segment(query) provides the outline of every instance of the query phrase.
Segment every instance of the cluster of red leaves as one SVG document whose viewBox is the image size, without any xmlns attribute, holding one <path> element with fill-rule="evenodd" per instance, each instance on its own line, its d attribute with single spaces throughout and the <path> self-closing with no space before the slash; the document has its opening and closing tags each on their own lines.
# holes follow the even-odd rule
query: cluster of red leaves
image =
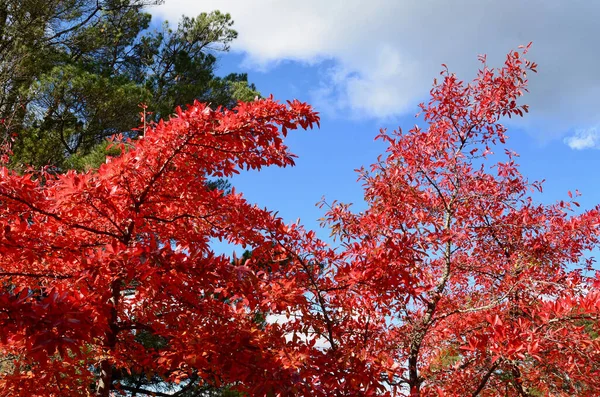
<svg viewBox="0 0 600 397">
<path fill-rule="evenodd" d="M 379 137 L 388 143 L 387 154 L 369 169 L 360 170 L 368 209 L 356 215 L 348 205 L 333 203 L 324 219 L 345 248 L 329 260 L 336 269 L 333 284 L 346 288 L 330 290 L 322 295 L 334 333 L 330 343 L 358 358 L 378 376 L 363 374 L 353 394 L 374 395 L 371 387 L 385 385 L 392 395 L 430 396 L 597 395 L 600 388 L 600 344 L 599 333 L 600 296 L 594 288 L 598 280 L 584 254 L 599 245 L 600 208 L 570 216 L 572 201 L 549 205 L 534 204 L 530 193 L 542 185 L 529 182 L 519 173 L 514 154 L 506 149 L 507 161 L 494 163 L 492 149 L 505 143 L 507 136 L 499 118 L 528 112 L 516 102 L 526 89 L 526 72 L 537 67 L 523 58 L 527 48 L 509 53 L 504 66 L 495 71 L 484 64 L 476 79 L 467 85 L 445 70 L 432 89 L 430 102 L 421 106 L 428 129 L 414 128 L 407 133 L 382 131 Z"/>
<path fill-rule="evenodd" d="M 118 371 L 155 374 L 170 382 L 199 378 L 216 385 L 232 384 L 251 395 L 346 396 L 451 396 L 597 395 L 600 385 L 599 275 L 594 274 L 585 253 L 599 245 L 600 207 L 576 215 L 573 199 L 548 206 L 534 203 L 530 194 L 542 184 L 528 182 L 519 172 L 514 153 L 506 149 L 506 161 L 494 162 L 493 148 L 501 148 L 507 138 L 501 117 L 522 116 L 528 107 L 516 103 L 526 89 L 526 73 L 537 67 L 523 58 L 528 48 L 509 53 L 503 67 L 495 71 L 484 64 L 475 80 L 467 85 L 446 70 L 432 88 L 430 102 L 421 106 L 428 128 L 379 134 L 389 148 L 370 169 L 360 169 L 368 210 L 353 214 L 350 205 L 333 202 L 323 219 L 342 246 L 333 249 L 296 224 L 286 226 L 271 213 L 248 204 L 239 194 L 208 189 L 207 178 L 231 176 L 240 169 L 293 165 L 293 158 L 281 141 L 289 129 L 312 127 L 319 119 L 309 106 L 295 101 L 284 106 L 269 99 L 241 105 L 233 111 L 214 111 L 198 102 L 166 123 L 150 126 L 140 141 L 120 143 L 123 153 L 94 172 L 56 176 L 40 174 L 19 175 L 0 168 L 0 274 L 4 288 L 0 297 L 3 355 L 15 358 L 12 373 L 0 376 L 0 390 L 9 394 L 75 395 L 88 393 L 90 384 L 96 382 L 96 394 L 107 396 L 111 389 L 126 390 L 117 380 Z M 251 260 L 214 256 L 208 243 L 213 237 L 253 248 Z M 139 340 L 143 333 L 161 338 L 161 345 L 148 348 Z M 266 325 L 257 320 L 257 315 L 267 317 Z"/>
<path fill-rule="evenodd" d="M 1 395 L 85 395 L 96 380 L 98 395 L 107 395 L 112 386 L 118 390 L 117 371 L 140 372 L 162 376 L 165 380 L 178 381 L 197 375 L 211 382 L 241 383 L 258 389 L 273 390 L 273 383 L 291 384 L 291 373 L 281 365 L 277 347 L 286 343 L 285 337 L 277 328 L 263 328 L 253 314 L 303 299 L 303 290 L 286 288 L 277 290 L 272 284 L 277 272 L 266 273 L 257 263 L 278 262 L 271 236 L 285 233 L 285 225 L 270 212 L 247 203 L 240 194 L 208 188 L 209 178 L 230 177 L 241 168 L 256 169 L 271 165 L 292 166 L 293 158 L 281 141 L 289 129 L 311 128 L 319 119 L 308 105 L 295 101 L 285 106 L 270 99 L 239 105 L 234 111 L 214 110 L 198 102 L 167 122 L 148 127 L 143 138 L 133 142 L 120 143 L 123 155 L 110 159 L 96 171 L 82 174 L 71 172 L 61 176 L 44 173 L 19 174 L 0 168 L 0 277 L 2 281 L 0 308 L 1 345 L 3 357 L 14 357 L 13 371 L 0 377 Z M 215 238 L 254 247 L 256 260 L 245 263 L 212 254 L 208 241 Z M 164 342 L 161 348 L 143 347 L 140 337 L 144 332 Z M 257 374 L 270 374 L 264 383 Z"/>
</svg>

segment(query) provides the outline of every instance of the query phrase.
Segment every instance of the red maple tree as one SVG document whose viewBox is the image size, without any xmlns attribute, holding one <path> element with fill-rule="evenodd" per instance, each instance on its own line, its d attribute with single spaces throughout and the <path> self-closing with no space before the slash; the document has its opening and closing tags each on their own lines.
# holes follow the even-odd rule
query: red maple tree
<svg viewBox="0 0 600 397">
<path fill-rule="evenodd" d="M 21 175 L 0 167 L 0 328 L 0 348 L 6 365 L 0 379 L 1 396 L 57 395 L 86 395 L 92 391 L 100 397 L 129 389 L 118 380 L 122 373 L 140 372 L 172 382 L 201 379 L 213 384 L 240 382 L 263 394 L 274 389 L 273 384 L 291 383 L 282 372 L 277 347 L 285 343 L 285 336 L 275 329 L 261 327 L 254 314 L 273 305 L 302 297 L 303 291 L 265 291 L 277 272 L 259 273 L 258 258 L 263 264 L 279 258 L 260 258 L 260 252 L 269 253 L 273 238 L 286 230 L 282 222 L 270 212 L 247 203 L 239 193 L 228 193 L 209 187 L 209 178 L 229 177 L 243 169 L 293 165 L 293 156 L 281 141 L 289 129 L 310 128 L 320 119 L 308 105 L 295 101 L 282 105 L 271 99 L 239 104 L 234 110 L 211 110 L 206 104 L 196 103 L 169 120 L 147 128 L 144 137 L 134 142 L 114 141 L 121 146 L 122 155 L 109 160 L 96 171 L 61 175 L 31 172 Z M 215 238 L 254 247 L 257 260 L 244 262 L 213 254 L 208 243 Z M 143 335 L 162 341 L 149 347 L 143 344 Z M 257 374 L 271 374 L 262 380 Z"/>
<path fill-rule="evenodd" d="M 535 71 L 536 65 L 524 59 L 528 47 L 508 53 L 504 66 L 497 70 L 486 67 L 485 57 L 481 57 L 483 66 L 472 83 L 466 84 L 445 69 L 439 82 L 434 83 L 429 103 L 420 105 L 427 130 L 416 126 L 409 131 L 381 132 L 378 138 L 388 143 L 387 153 L 368 169 L 359 170 L 367 209 L 354 214 L 348 204 L 332 203 L 324 219 L 343 248 L 337 251 L 312 246 L 311 238 L 299 236 L 305 247 L 297 244 L 297 252 L 313 253 L 325 269 L 309 288 L 318 311 L 308 311 L 298 323 L 310 324 L 320 337 L 328 354 L 327 370 L 313 372 L 317 380 L 327 385 L 320 395 L 376 395 L 445 396 L 595 396 L 600 392 L 599 279 L 586 252 L 597 247 L 600 228 L 600 207 L 576 215 L 574 198 L 551 205 L 534 203 L 531 192 L 542 189 L 541 183 L 528 181 L 519 173 L 514 152 L 503 148 L 508 135 L 499 121 L 503 116 L 522 116 L 529 108 L 516 102 L 526 89 L 528 71 Z M 498 162 L 492 151 L 504 150 L 506 158 Z"/>
</svg>

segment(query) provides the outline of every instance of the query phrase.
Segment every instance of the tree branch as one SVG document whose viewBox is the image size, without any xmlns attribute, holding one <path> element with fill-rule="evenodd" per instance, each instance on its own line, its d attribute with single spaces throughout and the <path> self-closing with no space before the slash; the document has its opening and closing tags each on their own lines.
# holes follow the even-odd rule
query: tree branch
<svg viewBox="0 0 600 397">
<path fill-rule="evenodd" d="M 28 273 L 18 272 L 0 272 L 0 277 L 20 277 L 43 278 L 64 279 L 68 279 L 73 277 L 73 275 L 49 274 L 51 273 L 43 274 Z"/>
</svg>

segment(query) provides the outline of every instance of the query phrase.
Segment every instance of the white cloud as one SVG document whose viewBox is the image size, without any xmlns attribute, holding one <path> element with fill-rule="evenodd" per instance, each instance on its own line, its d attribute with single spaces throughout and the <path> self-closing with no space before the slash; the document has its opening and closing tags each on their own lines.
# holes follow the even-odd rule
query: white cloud
<svg viewBox="0 0 600 397">
<path fill-rule="evenodd" d="M 600 131 L 597 126 L 591 128 L 577 131 L 572 135 L 565 138 L 564 141 L 567 145 L 573 149 L 577 150 L 590 149 L 600 149 Z"/>
<path fill-rule="evenodd" d="M 439 73 L 441 63 L 447 63 L 450 69 L 466 79 L 474 76 L 477 66 L 476 55 L 487 52 L 490 64 L 497 66 L 506 52 L 530 41 L 535 42 L 529 57 L 539 64 L 539 73 L 531 78 L 530 91 L 526 100 L 531 106 L 531 114 L 524 120 L 523 125 L 538 130 L 540 135 L 557 137 L 574 127 L 581 128 L 600 123 L 600 79 L 597 66 L 600 62 L 600 25 L 597 21 L 600 10 L 599 1 L 523 0 L 465 0 L 452 2 L 445 0 L 332 0 L 328 1 L 316 0 L 168 0 L 152 12 L 175 22 L 182 13 L 190 15 L 215 9 L 231 13 L 240 34 L 232 49 L 246 55 L 246 66 L 261 69 L 272 67 L 283 60 L 289 60 L 315 64 L 325 60 L 333 61 L 333 65 L 314 92 L 316 104 L 350 115 L 383 118 L 415 113 L 417 103 L 427 96 L 432 80 Z"/>
</svg>

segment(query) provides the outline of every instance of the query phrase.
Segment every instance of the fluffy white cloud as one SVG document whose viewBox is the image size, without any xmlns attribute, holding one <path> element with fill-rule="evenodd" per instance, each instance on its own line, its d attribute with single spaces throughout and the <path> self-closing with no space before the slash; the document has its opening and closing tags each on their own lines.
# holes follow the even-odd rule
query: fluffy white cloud
<svg viewBox="0 0 600 397">
<path fill-rule="evenodd" d="M 583 128 L 600 122 L 600 80 L 598 70 L 600 62 L 600 22 L 600 1 L 527 0 L 466 0 L 453 2 L 445 0 L 332 0 L 328 1 L 316 0 L 167 0 L 153 12 L 172 21 L 177 20 L 181 14 L 194 15 L 200 12 L 216 9 L 232 14 L 240 34 L 232 49 L 245 53 L 248 67 L 268 68 L 285 59 L 313 64 L 326 60 L 333 61 L 333 67 L 324 75 L 321 87 L 315 87 L 315 99 L 333 110 L 370 117 L 386 118 L 415 112 L 417 103 L 427 95 L 429 86 L 443 63 L 466 79 L 474 76 L 477 66 L 476 54 L 487 53 L 490 65 L 498 64 L 506 52 L 530 41 L 535 42 L 529 57 L 539 64 L 539 73 L 532 77 L 527 101 L 533 111 L 524 122 L 540 131 L 541 135 L 557 137 L 573 127 Z"/>
<path fill-rule="evenodd" d="M 600 131 L 597 126 L 592 128 L 581 130 L 576 131 L 573 135 L 565 138 L 564 141 L 567 145 L 573 149 L 577 150 L 590 149 L 600 149 Z"/>
</svg>

